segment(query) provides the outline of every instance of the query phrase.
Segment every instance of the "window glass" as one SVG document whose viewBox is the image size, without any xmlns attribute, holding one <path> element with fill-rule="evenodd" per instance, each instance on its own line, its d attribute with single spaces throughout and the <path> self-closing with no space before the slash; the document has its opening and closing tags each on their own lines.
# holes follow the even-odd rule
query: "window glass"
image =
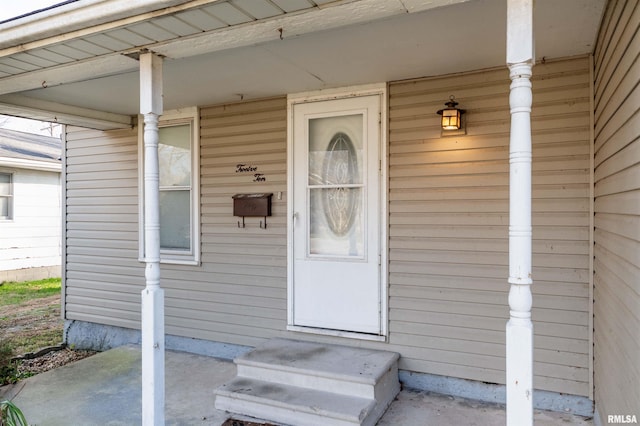
<svg viewBox="0 0 640 426">
<path fill-rule="evenodd" d="M 191 233 L 190 220 L 190 191 L 186 190 L 181 190 L 177 191 L 160 191 L 160 238 L 161 248 L 171 250 L 190 250 L 190 237 Z"/>
<path fill-rule="evenodd" d="M 9 201 L 8 197 L 0 197 L 0 219 L 5 219 L 9 217 L 9 208 L 8 210 L 9 205 Z"/>
<path fill-rule="evenodd" d="M 0 219 L 10 219 L 11 194 L 12 196 L 11 183 L 11 175 L 4 173 L 0 173 Z"/>
<path fill-rule="evenodd" d="M 362 162 L 363 149 L 362 134 L 363 118 L 362 114 L 330 117 L 309 120 L 309 185 L 336 184 L 357 184 L 362 183 L 362 167 L 358 167 Z"/>
<path fill-rule="evenodd" d="M 159 143 L 158 152 L 159 156 L 160 204 L 160 231 L 161 249 L 168 250 L 191 251 L 191 190 L 192 172 L 191 137 L 191 124 L 183 124 L 173 126 L 161 127 L 159 131 Z"/>
<path fill-rule="evenodd" d="M 309 200 L 308 255 L 317 255 L 343 257 L 363 257 L 365 238 L 364 230 L 363 163 L 363 128 L 364 118 L 363 114 L 348 115 L 308 119 L 308 194 Z"/>
<path fill-rule="evenodd" d="M 8 196 L 11 192 L 10 193 L 11 176 L 8 174 L 4 173 L 0 173 L 0 195 Z"/>
<path fill-rule="evenodd" d="M 159 130 L 159 161 L 160 183 L 160 187 L 175 186 L 190 186 L 191 182 L 191 125 L 182 125 L 167 127 L 161 127 Z"/>
</svg>

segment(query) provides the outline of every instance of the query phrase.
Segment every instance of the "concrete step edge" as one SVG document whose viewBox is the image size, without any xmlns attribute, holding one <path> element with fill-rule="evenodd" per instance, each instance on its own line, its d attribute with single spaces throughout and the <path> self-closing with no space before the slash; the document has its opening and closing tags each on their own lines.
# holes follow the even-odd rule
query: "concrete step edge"
<svg viewBox="0 0 640 426">
<path fill-rule="evenodd" d="M 340 394 L 333 394 L 328 392 L 260 381 L 240 377 L 229 382 L 215 390 L 216 398 L 216 408 L 220 408 L 219 397 L 251 403 L 266 407 L 276 407 L 294 412 L 299 412 L 325 419 L 334 419 L 359 424 L 368 416 L 375 411 L 376 400 L 347 396 Z M 261 417 L 268 419 L 269 410 L 266 410 Z M 345 411 L 345 407 L 349 408 L 350 413 Z"/>
<path fill-rule="evenodd" d="M 375 377 L 369 377 L 352 374 L 331 373 L 325 370 L 318 370 L 310 368 L 305 368 L 271 364 L 264 362 L 249 360 L 239 360 L 235 363 L 241 371 L 242 366 L 248 366 L 267 371 L 271 371 L 287 375 L 300 375 L 323 378 L 337 381 L 338 382 L 351 382 L 371 386 L 375 386 L 377 380 L 385 374 L 391 366 L 390 364 L 383 373 Z"/>
</svg>

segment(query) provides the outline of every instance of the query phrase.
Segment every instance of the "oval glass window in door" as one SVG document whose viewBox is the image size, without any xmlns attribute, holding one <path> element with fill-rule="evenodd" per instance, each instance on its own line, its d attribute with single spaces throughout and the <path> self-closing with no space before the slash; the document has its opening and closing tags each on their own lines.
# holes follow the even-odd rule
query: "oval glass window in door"
<svg viewBox="0 0 640 426">
<path fill-rule="evenodd" d="M 360 202 L 360 188 L 353 188 L 342 186 L 354 184 L 355 178 L 358 174 L 358 167 L 357 158 L 354 146 L 350 139 L 345 133 L 339 132 L 332 138 L 327 147 L 323 167 L 323 182 L 335 187 L 325 189 L 322 193 L 322 209 L 329 228 L 335 236 L 342 237 L 348 234 L 353 225 Z"/>
<path fill-rule="evenodd" d="M 309 214 L 308 255 L 315 255 L 337 257 L 364 258 L 364 233 L 363 190 L 364 186 L 362 161 L 364 148 L 363 139 L 363 114 L 347 115 L 309 119 L 309 127 L 308 210 Z"/>
</svg>

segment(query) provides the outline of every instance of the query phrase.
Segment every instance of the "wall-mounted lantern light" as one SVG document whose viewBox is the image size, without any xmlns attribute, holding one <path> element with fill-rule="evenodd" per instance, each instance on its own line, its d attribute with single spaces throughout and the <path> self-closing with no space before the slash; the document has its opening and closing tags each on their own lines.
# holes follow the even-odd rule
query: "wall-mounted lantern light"
<svg viewBox="0 0 640 426">
<path fill-rule="evenodd" d="M 437 115 L 438 114 L 442 116 L 441 121 L 441 126 L 443 130 L 457 130 L 461 128 L 461 124 L 462 122 L 461 117 L 466 111 L 455 107 L 459 104 L 455 100 L 455 98 L 452 94 L 450 97 L 450 101 L 444 104 L 448 107 L 437 111 Z"/>
</svg>

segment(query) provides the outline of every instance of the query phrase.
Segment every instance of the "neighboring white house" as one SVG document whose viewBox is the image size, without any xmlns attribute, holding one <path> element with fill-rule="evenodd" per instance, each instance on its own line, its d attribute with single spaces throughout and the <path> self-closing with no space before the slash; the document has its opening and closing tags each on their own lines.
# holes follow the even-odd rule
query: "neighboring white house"
<svg viewBox="0 0 640 426">
<path fill-rule="evenodd" d="M 168 0 L 113 1 L 79 0 L 0 25 L 0 112 L 64 123 L 63 257 L 65 337 L 78 346 L 107 346 L 140 341 L 142 289 L 160 272 L 159 286 L 165 291 L 166 347 L 231 357 L 274 337 L 379 349 L 399 353 L 400 378 L 406 386 L 504 402 L 508 362 L 525 358 L 532 372 L 535 406 L 596 416 L 603 425 L 610 416 L 640 416 L 640 5 L 634 0 L 537 0 L 532 24 L 517 13 L 533 3 L 528 0 Z M 527 324 L 530 309 L 533 326 L 533 359 L 509 345 L 504 328 L 510 316 Z M 507 23 L 516 35 L 534 27 L 535 59 L 521 42 L 525 56 L 506 66 Z M 438 113 L 453 94 L 464 112 L 461 130 L 443 130 Z M 523 258 L 510 242 L 527 235 L 532 249 L 531 270 L 512 268 Z M 527 111 L 528 65 L 533 62 L 531 123 L 511 118 Z M 246 198 L 256 201 L 246 212 L 262 210 L 256 200 L 271 200 L 271 207 L 255 218 L 233 204 Z M 155 218 L 145 225 L 145 213 L 156 213 L 154 195 L 159 195 L 159 245 L 153 237 Z M 531 135 L 533 150 L 514 150 L 513 135 Z M 159 188 L 152 160 L 157 151 L 160 157 Z M 513 164 L 531 165 L 531 172 L 513 173 Z M 511 220 L 531 211 L 531 225 Z M 509 203 L 531 190 L 532 202 Z M 526 289 L 532 279 L 532 309 Z"/>
<path fill-rule="evenodd" d="M 4 129 L 0 129 L 0 282 L 30 280 L 61 276 L 61 141 L 57 138 Z"/>
</svg>

